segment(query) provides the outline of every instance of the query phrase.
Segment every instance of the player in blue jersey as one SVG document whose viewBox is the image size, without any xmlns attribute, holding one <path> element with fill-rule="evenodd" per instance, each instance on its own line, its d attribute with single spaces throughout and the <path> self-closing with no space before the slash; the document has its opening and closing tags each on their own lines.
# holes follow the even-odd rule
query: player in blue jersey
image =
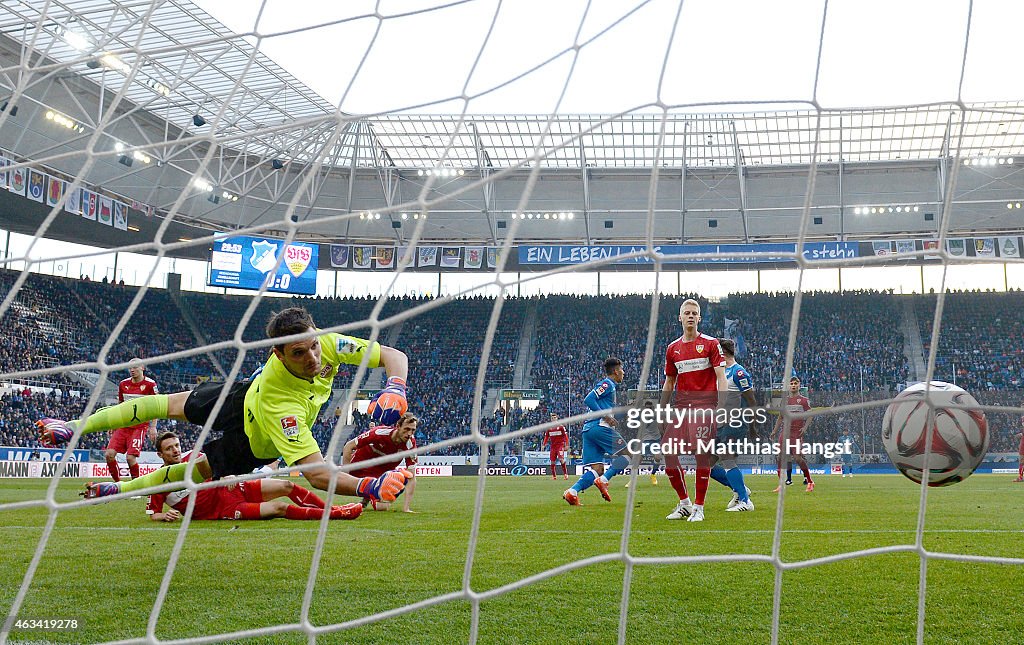
<svg viewBox="0 0 1024 645">
<path fill-rule="evenodd" d="M 584 474 L 562 495 L 566 502 L 575 506 L 580 505 L 578 495 L 592 485 L 596 486 L 606 501 L 612 501 L 608 489 L 608 481 L 625 469 L 629 462 L 624 454 L 626 446 L 624 439 L 616 429 L 617 421 L 610 412 L 615 406 L 616 385 L 623 382 L 624 372 L 622 361 L 616 358 L 610 357 L 604 361 L 605 378 L 599 381 L 583 400 L 590 411 L 610 411 L 605 416 L 588 420 L 584 425 L 582 433 Z M 606 473 L 604 466 L 604 455 L 612 455 L 612 464 Z"/>
<path fill-rule="evenodd" d="M 730 339 L 721 339 L 720 344 L 725 361 L 725 371 L 728 388 L 726 403 L 731 415 L 745 407 L 756 407 L 752 380 L 747 370 L 735 360 L 735 342 Z M 749 499 L 749 490 L 745 485 L 742 472 L 737 465 L 735 456 L 736 450 L 719 458 L 710 473 L 710 477 L 733 490 L 733 496 L 726 510 L 734 512 L 754 510 L 754 505 Z M 739 442 L 746 440 L 751 433 L 743 420 L 735 419 L 717 429 L 716 443 Z"/>
<path fill-rule="evenodd" d="M 842 477 L 853 476 L 854 454 L 858 451 L 855 437 L 848 428 L 838 439 L 839 444 L 846 444 L 844 452 L 841 454 L 842 464 Z"/>
</svg>

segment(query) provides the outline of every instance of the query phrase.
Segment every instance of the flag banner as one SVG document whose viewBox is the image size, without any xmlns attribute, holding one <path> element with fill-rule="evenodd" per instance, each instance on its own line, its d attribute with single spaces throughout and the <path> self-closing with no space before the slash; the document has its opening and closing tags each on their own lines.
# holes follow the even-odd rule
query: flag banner
<svg viewBox="0 0 1024 645">
<path fill-rule="evenodd" d="M 990 237 L 986 238 L 978 238 L 974 239 L 975 253 L 977 257 L 991 258 L 995 257 L 995 239 Z"/>
<path fill-rule="evenodd" d="M 497 267 L 497 253 L 498 249 L 494 247 L 488 247 L 486 254 L 487 267 L 492 269 Z"/>
<path fill-rule="evenodd" d="M 447 268 L 455 268 L 459 267 L 462 251 L 462 247 L 442 247 L 440 266 Z"/>
<path fill-rule="evenodd" d="M 12 164 L 12 160 L 4 156 L 0 156 L 0 189 L 7 189 L 9 186 L 9 170 L 6 168 Z"/>
<path fill-rule="evenodd" d="M 927 252 L 931 251 L 935 253 L 929 253 L 924 256 L 927 259 L 938 259 L 942 256 L 938 254 L 940 250 L 939 239 L 929 239 L 922 241 L 923 250 Z"/>
<path fill-rule="evenodd" d="M 128 225 L 127 218 L 128 205 L 124 203 L 115 201 L 113 203 L 113 224 L 115 228 L 126 232 Z"/>
<path fill-rule="evenodd" d="M 29 169 L 28 184 L 28 190 L 27 197 L 31 200 L 42 203 L 44 200 L 45 186 L 47 175 L 33 169 Z"/>
<path fill-rule="evenodd" d="M 404 265 L 408 267 L 415 266 L 415 256 L 414 249 L 410 247 L 402 246 L 397 248 L 396 257 L 396 262 L 400 265 Z"/>
<path fill-rule="evenodd" d="M 349 246 L 332 244 L 330 247 L 330 252 L 331 266 L 335 268 L 347 268 L 349 257 Z"/>
<path fill-rule="evenodd" d="M 966 239 L 947 239 L 947 250 L 950 255 L 960 257 L 966 256 Z"/>
<path fill-rule="evenodd" d="M 99 200 L 98 221 L 102 224 L 109 226 L 112 226 L 112 199 L 110 198 L 101 196 Z"/>
<path fill-rule="evenodd" d="M 82 188 L 81 193 L 81 213 L 83 217 L 91 221 L 95 221 L 97 219 L 98 207 L 98 197 L 96 193 Z"/>
<path fill-rule="evenodd" d="M 81 189 L 74 189 L 69 195 L 64 207 L 65 211 L 76 215 L 81 214 L 81 199 L 82 193 Z"/>
<path fill-rule="evenodd" d="M 1019 237 L 1001 237 L 998 238 L 999 252 L 1001 257 L 1012 258 L 1018 258 L 1022 256 L 1020 254 Z"/>
<path fill-rule="evenodd" d="M 389 269 L 394 268 L 395 255 L 395 251 L 394 247 L 377 246 L 375 249 L 374 257 L 376 264 L 376 268 L 381 269 Z"/>
<path fill-rule="evenodd" d="M 24 196 L 26 193 L 26 188 L 27 180 L 25 168 L 18 168 L 10 171 L 10 174 L 8 190 L 13 193 Z"/>
<path fill-rule="evenodd" d="M 896 240 L 896 254 L 906 254 L 913 253 L 916 251 L 915 240 Z"/>
<path fill-rule="evenodd" d="M 466 247 L 465 268 L 470 269 L 478 269 L 482 267 L 484 256 L 484 247 Z"/>
<path fill-rule="evenodd" d="M 429 246 L 431 247 L 419 247 L 418 252 L 418 260 L 417 267 L 436 266 L 437 264 L 437 247 Z"/>
<path fill-rule="evenodd" d="M 50 206 L 56 206 L 62 198 L 67 187 L 67 182 L 57 178 L 48 176 L 47 203 Z"/>
<path fill-rule="evenodd" d="M 875 256 L 887 256 L 892 254 L 891 246 L 891 242 L 887 241 L 876 241 L 872 243 L 873 252 Z"/>
<path fill-rule="evenodd" d="M 365 269 L 370 268 L 372 261 L 374 247 L 370 246 L 354 246 L 352 252 L 352 267 L 356 269 Z"/>
</svg>

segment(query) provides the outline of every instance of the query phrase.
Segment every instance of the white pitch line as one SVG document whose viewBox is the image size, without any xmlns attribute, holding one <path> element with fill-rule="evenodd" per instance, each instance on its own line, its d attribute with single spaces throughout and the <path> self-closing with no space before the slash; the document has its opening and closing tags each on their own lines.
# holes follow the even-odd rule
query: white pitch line
<svg viewBox="0 0 1024 645">
<path fill-rule="evenodd" d="M 814 534 L 831 535 L 854 534 L 916 534 L 915 529 L 785 529 L 782 534 Z M 498 530 L 482 529 L 484 533 L 541 534 L 579 534 L 584 533 L 621 535 L 622 530 L 604 529 L 510 529 Z M 126 526 L 122 527 L 108 526 L 63 526 L 54 528 L 55 531 L 79 530 L 84 531 L 179 531 L 177 526 Z M 411 527 L 388 529 L 356 527 L 348 530 L 386 534 L 405 534 L 411 532 L 419 533 L 450 534 L 466 533 L 470 529 L 422 529 Z M 925 529 L 924 534 L 1024 534 L 1024 529 Z M 701 529 L 696 530 L 701 534 L 774 534 L 774 529 Z M 189 532 L 218 532 L 227 533 L 236 530 L 242 530 L 243 526 L 224 521 L 222 525 L 209 527 L 192 525 Z M 2 525 L 0 530 L 11 530 L 42 529 L 42 526 L 15 525 Z M 259 530 L 294 531 L 314 533 L 311 529 L 300 528 L 274 527 L 276 528 Z M 631 533 L 667 533 L 671 529 L 634 529 Z"/>
</svg>

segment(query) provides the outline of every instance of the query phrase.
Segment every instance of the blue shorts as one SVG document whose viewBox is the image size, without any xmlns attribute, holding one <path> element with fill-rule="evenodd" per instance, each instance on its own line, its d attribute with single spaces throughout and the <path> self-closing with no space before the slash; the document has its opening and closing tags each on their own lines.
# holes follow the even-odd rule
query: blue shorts
<svg viewBox="0 0 1024 645">
<path fill-rule="evenodd" d="M 748 436 L 748 431 L 746 425 L 734 426 L 725 425 L 718 428 L 716 438 L 716 442 L 723 443 L 731 440 L 736 441 L 740 441 L 746 439 Z"/>
<path fill-rule="evenodd" d="M 583 465 L 602 463 L 606 454 L 613 455 L 625 449 L 626 442 L 617 430 L 602 426 L 594 426 L 586 429 L 582 432 L 583 448 Z"/>
</svg>

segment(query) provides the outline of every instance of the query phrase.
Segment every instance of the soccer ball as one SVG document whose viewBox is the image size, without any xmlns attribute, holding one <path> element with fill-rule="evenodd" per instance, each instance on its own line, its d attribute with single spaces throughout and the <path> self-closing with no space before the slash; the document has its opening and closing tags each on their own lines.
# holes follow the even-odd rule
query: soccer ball
<svg viewBox="0 0 1024 645">
<path fill-rule="evenodd" d="M 973 396 L 958 386 L 934 380 L 929 384 L 917 383 L 900 392 L 888 407 L 883 418 L 882 441 L 889 458 L 901 473 L 916 483 L 921 483 L 926 461 L 929 469 L 928 485 L 934 487 L 946 486 L 966 479 L 978 466 L 987 452 L 990 440 L 986 417 Z M 931 452 L 926 456 L 926 442 L 930 431 L 931 437 Z"/>
</svg>

